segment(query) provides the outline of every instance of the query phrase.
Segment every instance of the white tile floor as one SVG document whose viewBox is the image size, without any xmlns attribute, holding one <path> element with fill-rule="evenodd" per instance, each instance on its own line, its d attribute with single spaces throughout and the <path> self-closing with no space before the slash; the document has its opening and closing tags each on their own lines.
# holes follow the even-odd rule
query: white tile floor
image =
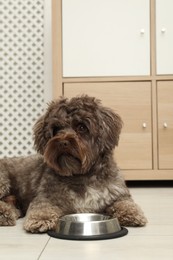
<svg viewBox="0 0 173 260">
<path fill-rule="evenodd" d="M 70 259 L 79 260 L 103 260 L 107 259 L 112 260 L 122 260 L 126 259 L 131 260 L 154 260 L 156 259 L 173 260 L 173 187 L 157 188 L 148 187 L 146 188 L 130 188 L 132 194 L 135 200 L 144 210 L 149 222 L 147 226 L 143 228 L 128 228 L 129 232 L 127 236 L 121 238 L 108 240 L 96 241 L 70 241 L 51 238 L 46 234 L 35 235 L 26 233 L 22 228 L 23 221 L 21 218 L 15 227 L 0 227 L 0 260 L 37 260 L 55 260 L 53 259 L 66 260 Z"/>
</svg>

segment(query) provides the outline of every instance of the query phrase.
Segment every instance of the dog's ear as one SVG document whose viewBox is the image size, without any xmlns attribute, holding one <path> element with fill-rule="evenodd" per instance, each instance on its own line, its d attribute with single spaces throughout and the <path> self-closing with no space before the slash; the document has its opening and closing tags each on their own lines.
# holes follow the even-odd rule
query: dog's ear
<svg viewBox="0 0 173 260">
<path fill-rule="evenodd" d="M 45 130 L 45 115 L 44 115 L 40 117 L 35 124 L 33 128 L 34 144 L 35 148 L 37 151 L 38 152 L 42 154 L 44 153 L 44 149 L 48 140 L 47 141 Z"/>
<path fill-rule="evenodd" d="M 49 127 L 49 123 L 51 122 L 51 118 L 53 118 L 57 115 L 60 108 L 66 107 L 67 99 L 62 97 L 61 96 L 58 100 L 54 100 L 49 103 L 47 109 L 43 115 L 37 120 L 33 128 L 34 146 L 37 152 L 43 154 L 47 143 L 48 141 L 51 137 L 51 133 Z"/>
<path fill-rule="evenodd" d="M 108 108 L 102 107 L 101 112 L 101 119 L 102 137 L 104 141 L 105 139 L 104 147 L 108 149 L 112 149 L 116 147 L 114 146 L 117 146 L 119 141 L 119 137 L 122 127 L 123 123 L 119 115 L 117 114 L 112 110 Z"/>
</svg>

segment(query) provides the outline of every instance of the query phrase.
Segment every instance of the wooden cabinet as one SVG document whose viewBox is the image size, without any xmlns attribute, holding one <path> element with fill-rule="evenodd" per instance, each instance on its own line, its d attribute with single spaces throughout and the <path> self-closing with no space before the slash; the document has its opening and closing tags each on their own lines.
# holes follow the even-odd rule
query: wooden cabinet
<svg viewBox="0 0 173 260">
<path fill-rule="evenodd" d="M 158 103 L 157 102 L 158 110 L 158 140 L 159 162 L 159 169 L 173 169 L 173 81 L 161 81 L 157 83 L 157 87 Z"/>
<path fill-rule="evenodd" d="M 173 47 L 172 49 L 173 43 L 173 17 L 172 13 L 173 9 L 173 1 L 171 0 L 165 0 L 167 1 L 161 0 L 156 0 L 156 37 L 157 67 L 157 74 L 173 74 Z"/>
<path fill-rule="evenodd" d="M 124 122 L 123 128 L 118 147 L 115 151 L 115 157 L 127 180 L 173 180 L 173 57 L 172 45 L 173 45 L 172 31 L 173 17 L 171 11 L 173 7 L 173 0 L 116 0 L 112 1 L 102 0 L 52 0 L 53 6 L 53 88 L 54 98 L 62 95 L 70 97 L 80 94 L 87 94 L 101 99 L 103 104 L 110 107 L 120 114 Z"/>
<path fill-rule="evenodd" d="M 136 75 L 150 75 L 150 47 L 149 10 L 149 0 L 121 0 L 115 1 L 101 0 L 62 0 L 62 18 L 63 64 L 63 76 L 66 77 L 103 76 Z"/>
<path fill-rule="evenodd" d="M 109 106 L 116 112 L 121 115 L 124 124 L 118 148 L 115 149 L 115 156 L 119 166 L 123 169 L 152 169 L 152 142 L 151 119 L 151 82 L 116 82 L 110 83 L 64 83 L 64 95 L 68 97 L 85 93 L 90 95 L 95 96 L 100 99 L 105 106 Z"/>
</svg>

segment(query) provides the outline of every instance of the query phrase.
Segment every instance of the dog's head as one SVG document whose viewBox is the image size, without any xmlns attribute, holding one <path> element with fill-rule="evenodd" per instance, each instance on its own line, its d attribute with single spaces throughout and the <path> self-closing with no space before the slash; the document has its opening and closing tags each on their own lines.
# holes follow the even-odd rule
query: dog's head
<svg viewBox="0 0 173 260">
<path fill-rule="evenodd" d="M 59 174 L 65 176 L 70 176 L 76 174 L 84 174 L 88 172 L 94 164 L 98 161 L 99 157 L 102 157 L 106 154 L 112 153 L 113 148 L 118 145 L 119 135 L 121 130 L 122 124 L 120 117 L 111 110 L 101 105 L 99 100 L 88 96 L 82 96 L 80 97 L 76 97 L 71 99 L 61 98 L 57 101 L 52 101 L 48 107 L 46 112 L 36 123 L 34 127 L 34 136 L 36 149 L 39 153 L 43 154 L 45 162 Z"/>
</svg>

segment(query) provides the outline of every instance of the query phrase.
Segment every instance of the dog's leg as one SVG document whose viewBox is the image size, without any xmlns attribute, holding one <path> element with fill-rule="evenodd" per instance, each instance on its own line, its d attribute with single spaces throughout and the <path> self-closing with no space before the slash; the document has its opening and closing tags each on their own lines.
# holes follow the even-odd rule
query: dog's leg
<svg viewBox="0 0 173 260">
<path fill-rule="evenodd" d="M 126 198 L 128 199 L 120 200 L 115 202 L 110 206 L 106 209 L 106 213 L 110 215 L 111 216 L 117 217 L 121 226 L 133 226 L 131 227 L 140 226 L 145 226 L 147 222 L 147 220 L 139 206 L 134 202 L 132 198 Z"/>
<path fill-rule="evenodd" d="M 47 202 L 46 203 L 46 199 L 44 203 L 44 201 L 39 202 L 39 201 L 32 202 L 29 207 L 27 211 L 26 218 L 24 225 L 24 229 L 27 231 L 34 233 L 45 232 L 49 230 L 53 230 L 56 228 L 57 222 L 59 218 L 62 214 L 61 210 L 57 207 L 56 206 L 52 206 L 51 203 Z"/>
<path fill-rule="evenodd" d="M 10 180 L 8 174 L 8 172 L 2 170 L 4 169 L 2 168 L 0 174 L 0 199 L 8 195 L 9 195 L 10 191 Z M 2 167 L 4 166 L 2 165 L 0 165 Z"/>
<path fill-rule="evenodd" d="M 4 201 L 3 201 L 5 197 L 9 195 L 10 191 L 10 180 L 8 174 L 8 173 L 5 169 L 5 167 L 1 162 L 0 166 L 1 170 L 0 175 L 0 226 L 12 226 L 16 224 L 16 220 L 18 219 L 20 215 L 19 210 L 16 209 L 15 206 L 9 203 L 7 203 Z"/>
<path fill-rule="evenodd" d="M 0 226 L 14 226 L 16 224 L 16 220 L 20 217 L 20 211 L 13 206 L 13 205 L 5 203 L 4 201 L 0 201 Z"/>
</svg>

